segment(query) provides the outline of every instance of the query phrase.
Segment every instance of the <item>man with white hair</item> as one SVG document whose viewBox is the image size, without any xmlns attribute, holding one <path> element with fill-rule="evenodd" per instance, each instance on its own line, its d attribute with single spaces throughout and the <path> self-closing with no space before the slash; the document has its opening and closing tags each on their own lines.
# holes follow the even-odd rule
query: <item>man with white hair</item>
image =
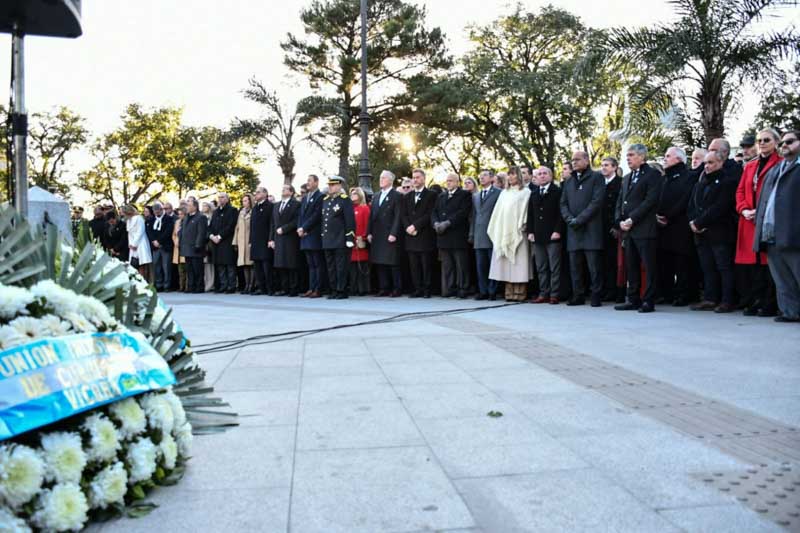
<svg viewBox="0 0 800 533">
<path fill-rule="evenodd" d="M 466 298 L 469 281 L 468 241 L 469 225 L 469 217 L 472 206 L 472 198 L 470 193 L 460 187 L 460 177 L 454 173 L 449 173 L 445 179 L 446 188 L 439 196 L 431 216 L 431 220 L 434 230 L 437 234 L 437 243 L 442 261 L 442 268 L 444 276 L 444 282 L 442 290 L 445 297 L 453 297 L 457 296 L 462 299 Z"/>
<path fill-rule="evenodd" d="M 397 240 L 401 230 L 400 220 L 402 195 L 393 188 L 395 176 L 390 170 L 383 170 L 379 176 L 380 191 L 373 196 L 367 233 L 367 239 L 371 246 L 369 257 L 377 272 L 379 287 L 378 296 L 400 297 L 402 291 L 402 281 L 400 265 L 400 252 Z"/>
<path fill-rule="evenodd" d="M 236 265 L 238 256 L 233 244 L 233 238 L 238 218 L 238 210 L 231 205 L 228 193 L 218 193 L 218 206 L 212 216 L 209 240 L 213 243 L 212 250 L 213 262 L 215 266 L 215 278 L 214 282 L 215 292 L 220 292 L 232 293 L 236 292 L 237 286 Z"/>
<path fill-rule="evenodd" d="M 151 247 L 153 259 L 155 283 L 156 289 L 160 292 L 166 292 L 170 290 L 171 286 L 171 276 L 173 244 L 172 238 L 172 234 L 174 226 L 174 220 L 165 212 L 164 208 L 160 202 L 153 203 L 153 210 L 154 216 L 152 220 L 148 222 L 148 237 L 151 242 Z"/>
<path fill-rule="evenodd" d="M 692 297 L 689 291 L 689 277 L 690 261 L 693 250 L 692 235 L 687 214 L 688 203 L 695 182 L 690 175 L 686 164 L 688 155 L 681 147 L 672 146 L 666 152 L 664 158 L 665 174 L 656 216 L 659 231 L 658 239 L 659 289 L 660 298 L 677 306 L 688 305 Z"/>
<path fill-rule="evenodd" d="M 712 140 L 708 147 L 708 152 L 713 151 L 718 153 L 723 160 L 723 165 L 722 169 L 726 176 L 734 180 L 738 183 L 743 172 L 743 168 L 742 165 L 729 158 L 731 151 L 730 143 L 725 138 L 717 138 Z"/>
</svg>

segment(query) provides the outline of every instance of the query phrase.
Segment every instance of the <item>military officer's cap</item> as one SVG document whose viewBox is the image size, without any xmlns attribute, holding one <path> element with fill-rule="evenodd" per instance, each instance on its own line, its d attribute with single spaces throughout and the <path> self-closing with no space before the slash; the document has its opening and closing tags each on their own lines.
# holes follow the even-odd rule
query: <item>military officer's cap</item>
<svg viewBox="0 0 800 533">
<path fill-rule="evenodd" d="M 343 185 L 345 182 L 344 178 L 334 175 L 328 178 L 327 183 L 329 185 L 337 185 L 335 184 Z"/>
</svg>

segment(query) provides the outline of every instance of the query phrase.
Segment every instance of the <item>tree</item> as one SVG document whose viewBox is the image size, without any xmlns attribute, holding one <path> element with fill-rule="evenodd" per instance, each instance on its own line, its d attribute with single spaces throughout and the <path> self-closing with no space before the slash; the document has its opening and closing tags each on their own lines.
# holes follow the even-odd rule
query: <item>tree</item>
<svg viewBox="0 0 800 533">
<path fill-rule="evenodd" d="M 250 119 L 236 119 L 233 128 L 234 133 L 244 139 L 249 139 L 256 142 L 265 141 L 276 157 L 284 178 L 284 184 L 291 185 L 295 175 L 294 171 L 295 163 L 295 147 L 304 142 L 310 142 L 318 144 L 312 135 L 307 133 L 302 129 L 309 121 L 305 114 L 297 107 L 292 111 L 288 111 L 282 104 L 274 91 L 270 91 L 260 82 L 255 79 L 249 79 L 249 86 L 244 92 L 245 98 L 263 106 L 265 114 L 262 118 L 254 120 Z"/>
<path fill-rule="evenodd" d="M 298 109 L 310 119 L 322 122 L 321 134 L 335 142 L 339 160 L 339 171 L 343 176 L 348 172 L 351 137 L 358 132 L 360 81 L 360 0 L 313 0 L 309 7 L 300 12 L 306 39 L 289 34 L 281 45 L 285 53 L 285 63 L 291 70 L 307 77 L 316 94 L 301 101 Z M 373 131 L 379 130 L 385 123 L 393 123 L 410 112 L 411 99 L 404 88 L 415 75 L 434 72 L 451 66 L 451 60 L 447 54 L 443 35 L 439 28 L 425 29 L 426 10 L 400 0 L 370 0 L 368 7 L 368 88 L 370 92 L 369 112 Z"/>
<path fill-rule="evenodd" d="M 67 153 L 85 144 L 89 133 L 85 126 L 85 119 L 62 105 L 56 111 L 33 113 L 28 139 L 29 178 L 32 185 L 36 185 L 46 190 L 53 188 L 66 197 L 69 192 L 69 184 L 62 180 L 63 168 Z"/>
<path fill-rule="evenodd" d="M 379 173 L 383 170 L 390 170 L 399 178 L 405 176 L 410 177 L 413 168 L 407 154 L 402 151 L 396 142 L 384 134 L 371 135 L 369 149 L 369 161 L 370 167 L 373 171 L 373 181 L 372 186 L 375 191 L 379 190 Z M 357 175 L 360 161 L 360 154 L 354 154 L 351 158 L 349 172 L 349 184 L 358 185 Z"/>
<path fill-rule="evenodd" d="M 752 128 L 754 132 L 765 127 L 772 127 L 782 131 L 793 130 L 800 130 L 800 63 L 796 63 L 791 73 L 781 72 L 773 86 L 767 89 L 761 101 L 761 110 L 755 118 Z"/>
<path fill-rule="evenodd" d="M 599 57 L 622 69 L 633 69 L 638 74 L 636 82 L 629 86 L 633 123 L 637 121 L 636 112 L 646 105 L 657 112 L 668 113 L 678 106 L 678 124 L 698 123 L 706 141 L 724 136 L 726 115 L 735 107 L 743 83 L 760 82 L 772 74 L 773 67 L 780 59 L 796 57 L 800 49 L 800 40 L 793 29 L 754 35 L 754 25 L 780 7 L 797 5 L 795 0 L 670 0 L 679 20 L 639 29 L 616 28 L 605 34 L 599 42 Z"/>
<path fill-rule="evenodd" d="M 418 95 L 417 110 L 411 121 L 477 140 L 480 146 L 488 148 L 509 166 L 516 163 L 552 165 L 567 153 L 571 145 L 590 137 L 596 125 L 594 110 L 609 99 L 609 73 L 599 68 L 592 75 L 576 76 L 576 70 L 585 53 L 584 45 L 596 31 L 582 25 L 578 17 L 564 10 L 548 6 L 536 13 L 527 12 L 518 5 L 513 13 L 499 18 L 486 26 L 472 28 L 469 35 L 475 47 L 463 57 L 461 72 L 442 77 L 431 85 L 423 79 L 414 85 L 414 92 Z"/>
</svg>

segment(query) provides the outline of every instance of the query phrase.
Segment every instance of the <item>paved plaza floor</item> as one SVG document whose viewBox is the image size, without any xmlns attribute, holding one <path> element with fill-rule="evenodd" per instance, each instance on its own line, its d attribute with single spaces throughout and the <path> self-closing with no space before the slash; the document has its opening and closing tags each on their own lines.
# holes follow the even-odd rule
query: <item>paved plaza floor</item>
<svg viewBox="0 0 800 533">
<path fill-rule="evenodd" d="M 299 338 L 199 356 L 211 382 L 240 415 L 240 426 L 222 434 L 196 437 L 193 458 L 182 483 L 157 490 L 150 498 L 161 506 L 143 519 L 114 521 L 99 528 L 103 531 L 169 531 L 359 532 L 676 531 L 781 531 L 775 516 L 800 503 L 800 486 L 789 484 L 777 504 L 744 495 L 748 480 L 722 488 L 722 476 L 758 476 L 761 469 L 782 469 L 787 477 L 761 472 L 779 483 L 798 471 L 800 450 L 800 326 L 738 315 L 718 315 L 664 307 L 649 315 L 616 312 L 609 306 L 599 308 L 520 304 L 456 314 L 338 329 Z M 166 294 L 165 299 L 194 344 L 383 319 L 405 313 L 481 307 L 475 301 L 356 298 L 340 301 L 240 296 Z M 800 528 L 800 519 L 783 527 Z"/>
</svg>

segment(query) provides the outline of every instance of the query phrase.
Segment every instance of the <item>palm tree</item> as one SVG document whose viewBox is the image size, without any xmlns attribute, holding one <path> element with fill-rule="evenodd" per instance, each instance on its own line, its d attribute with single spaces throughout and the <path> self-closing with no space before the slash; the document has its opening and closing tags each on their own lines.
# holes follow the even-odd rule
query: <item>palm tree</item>
<svg viewBox="0 0 800 533">
<path fill-rule="evenodd" d="M 725 117 L 735 108 L 743 83 L 761 82 L 774 75 L 780 60 L 796 58 L 800 52 L 800 37 L 793 28 L 756 33 L 756 24 L 782 8 L 798 5 L 795 0 L 670 0 L 679 18 L 673 23 L 632 30 L 617 27 L 604 35 L 599 49 L 601 57 L 627 72 L 635 71 L 637 80 L 629 87 L 630 113 L 651 113 L 642 121 L 652 123 L 652 112 L 673 116 L 676 129 L 687 128 L 687 122 L 699 125 L 707 141 L 724 135 Z M 631 116 L 631 123 L 635 124 L 641 117 Z"/>
</svg>

